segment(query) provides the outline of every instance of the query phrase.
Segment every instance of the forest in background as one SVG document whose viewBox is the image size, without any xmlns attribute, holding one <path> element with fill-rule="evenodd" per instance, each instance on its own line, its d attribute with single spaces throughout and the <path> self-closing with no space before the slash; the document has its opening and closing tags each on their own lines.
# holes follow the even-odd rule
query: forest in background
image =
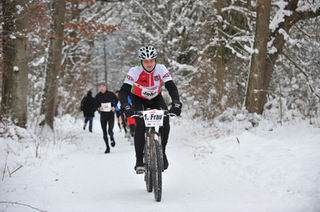
<svg viewBox="0 0 320 212">
<path fill-rule="evenodd" d="M 0 6 L 0 29 L 1 37 L 0 48 L 1 122 L 10 121 L 21 127 L 44 125 L 54 128 L 54 117 L 66 114 L 79 114 L 80 100 L 88 89 L 95 89 L 99 81 L 106 80 L 113 91 L 119 89 L 130 66 L 139 64 L 137 57 L 137 50 L 141 45 L 152 44 L 160 51 L 158 61 L 165 64 L 172 73 L 181 94 L 185 110 L 192 109 L 195 117 L 211 120 L 230 110 L 236 113 L 261 114 L 265 117 L 275 112 L 280 122 L 299 116 L 309 119 L 312 124 L 320 115 L 320 0 L 217 0 L 213 1 L 199 0 L 152 0 L 148 1 L 136 0 L 106 0 L 102 1 L 86 0 L 3 0 Z"/>
</svg>

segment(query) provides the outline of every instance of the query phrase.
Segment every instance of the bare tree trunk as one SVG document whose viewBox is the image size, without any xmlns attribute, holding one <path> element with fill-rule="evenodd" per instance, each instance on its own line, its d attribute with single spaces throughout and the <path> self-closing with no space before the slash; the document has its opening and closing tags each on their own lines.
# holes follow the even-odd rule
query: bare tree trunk
<svg viewBox="0 0 320 212">
<path fill-rule="evenodd" d="M 3 24 L 2 27 L 0 29 L 0 36 L 1 34 L 2 38 L 0 38 L 0 65 L 0 95 L 2 95 L 3 83 L 3 39 L 4 34 L 3 31 Z M 0 5 L 0 23 L 4 23 L 4 17 L 3 15 L 4 9 L 3 10 L 4 2 L 1 2 Z M 0 113 L 1 115 L 1 97 L 0 99 Z M 2 115 L 1 117 L 0 115 L 0 120 L 1 120 Z"/>
<path fill-rule="evenodd" d="M 285 9 L 293 13 L 289 16 L 285 16 L 284 21 L 280 24 L 279 24 L 278 28 L 271 33 L 271 37 L 274 38 L 273 45 L 277 50 L 275 53 L 267 55 L 268 54 L 263 53 L 263 55 L 260 54 L 259 43 L 258 41 L 262 42 L 263 37 L 259 38 L 259 30 L 261 19 L 262 14 L 267 12 L 265 8 L 259 7 L 259 0 L 257 3 L 257 25 L 255 41 L 255 49 L 259 49 L 259 53 L 252 56 L 248 88 L 248 92 L 246 98 L 246 107 L 249 112 L 256 112 L 262 114 L 264 105 L 267 101 L 267 93 L 272 77 L 274 64 L 275 64 L 278 58 L 279 54 L 281 54 L 285 43 L 285 39 L 283 33 L 281 33 L 280 29 L 288 33 L 292 26 L 301 20 L 303 20 L 320 16 L 320 9 L 315 10 L 303 11 L 296 11 L 298 6 L 299 0 L 290 0 L 285 8 Z M 264 0 L 260 0 L 260 4 L 265 2 Z M 263 40 L 263 43 L 267 41 Z M 258 20 L 260 17 L 260 21 Z"/>
<path fill-rule="evenodd" d="M 293 12 L 291 16 L 286 16 L 284 22 L 270 35 L 275 38 L 274 39 L 273 45 L 277 50 L 277 52 L 269 55 L 266 59 L 266 66 L 264 74 L 264 80 L 263 89 L 267 90 L 269 87 L 272 77 L 274 64 L 275 64 L 277 60 L 279 55 L 282 54 L 283 48 L 285 45 L 285 39 L 283 33 L 280 32 L 280 28 L 281 29 L 285 31 L 289 34 L 291 27 L 301 20 L 303 20 L 313 18 L 320 16 L 320 8 L 314 11 L 310 10 L 311 11 L 296 11 L 298 4 L 299 0 L 291 0 L 288 4 L 285 9 Z M 265 104 L 267 102 L 266 93 L 261 104 Z"/>
<path fill-rule="evenodd" d="M 49 46 L 49 55 L 47 63 L 46 81 L 42 106 L 42 110 L 45 115 L 45 122 L 52 130 L 53 128 L 54 118 L 55 114 L 57 97 L 57 92 L 59 71 L 62 69 L 62 52 L 64 32 L 64 28 L 63 23 L 64 25 L 65 9 L 65 0 L 54 0 L 53 3 L 53 16 L 52 37 Z"/>
<path fill-rule="evenodd" d="M 266 96 L 266 90 L 264 86 L 264 75 L 267 63 L 266 59 L 267 57 L 267 44 L 269 37 L 269 26 L 270 14 L 271 0 L 257 0 L 256 11 L 257 9 L 257 15 L 256 28 L 254 48 L 256 52 L 252 54 L 248 86 L 247 90 L 246 103 L 245 103 L 247 110 L 251 113 L 257 113 L 262 114 Z"/>
<path fill-rule="evenodd" d="M 222 20 L 218 20 L 218 22 L 217 26 L 219 30 L 218 29 L 219 46 L 218 46 L 215 54 L 216 70 L 216 76 L 217 84 L 218 96 L 219 100 L 221 100 L 221 96 L 222 98 L 224 92 L 225 78 L 225 71 L 226 67 L 225 60 L 225 44 L 223 40 L 223 33 L 222 35 L 223 27 L 223 22 Z M 218 15 L 222 17 L 222 13 L 221 11 L 223 7 L 224 0 L 217 0 L 216 4 L 218 12 Z"/>
<path fill-rule="evenodd" d="M 27 48 L 27 23 L 26 0 L 17 0 L 11 1 L 7 0 L 3 0 L 2 5 L 4 19 L 3 30 L 3 81 L 1 109 L 1 116 L 11 117 L 15 124 L 21 127 L 26 127 L 27 119 L 27 95 L 28 79 L 27 54 L 26 52 Z"/>
<path fill-rule="evenodd" d="M 246 5 L 249 10 L 251 7 L 251 0 L 247 0 L 246 3 L 247 1 L 247 5 Z"/>
</svg>

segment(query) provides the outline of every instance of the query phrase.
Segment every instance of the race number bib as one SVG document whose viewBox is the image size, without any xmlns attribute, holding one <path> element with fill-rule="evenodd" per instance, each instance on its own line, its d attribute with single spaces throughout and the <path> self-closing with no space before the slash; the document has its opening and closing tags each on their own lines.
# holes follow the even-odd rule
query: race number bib
<svg viewBox="0 0 320 212">
<path fill-rule="evenodd" d="M 101 103 L 100 111 L 105 112 L 110 112 L 112 110 L 111 103 L 112 102 L 107 102 L 109 103 Z"/>
<path fill-rule="evenodd" d="M 158 93 L 157 89 L 153 89 L 143 88 L 141 92 L 141 95 L 145 98 L 150 100 L 157 96 L 158 94 Z"/>
<path fill-rule="evenodd" d="M 159 127 L 163 126 L 164 115 L 164 111 L 154 109 L 156 110 L 153 110 L 143 111 L 143 116 L 146 128 L 147 127 Z"/>
</svg>

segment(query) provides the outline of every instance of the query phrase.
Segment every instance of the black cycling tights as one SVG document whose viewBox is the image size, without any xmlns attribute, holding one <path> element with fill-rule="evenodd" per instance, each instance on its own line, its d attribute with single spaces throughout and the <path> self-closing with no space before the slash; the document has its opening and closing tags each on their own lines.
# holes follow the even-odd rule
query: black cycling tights
<svg viewBox="0 0 320 212">
<path fill-rule="evenodd" d="M 167 106 L 162 96 L 160 95 L 159 95 L 155 98 L 151 100 L 144 100 L 133 95 L 132 98 L 133 106 L 132 106 L 135 111 L 139 111 L 149 109 L 147 108 L 154 109 L 160 109 L 167 110 Z M 145 143 L 145 139 L 144 135 L 145 133 L 145 129 L 144 120 L 140 118 L 136 118 L 136 126 L 134 140 L 135 149 L 137 161 L 143 162 L 143 152 Z M 162 142 L 163 152 L 165 155 L 165 151 L 168 140 L 170 128 L 169 121 L 169 117 L 165 117 L 164 120 L 164 124 L 162 128 L 160 128 L 161 135 L 162 137 Z"/>
</svg>

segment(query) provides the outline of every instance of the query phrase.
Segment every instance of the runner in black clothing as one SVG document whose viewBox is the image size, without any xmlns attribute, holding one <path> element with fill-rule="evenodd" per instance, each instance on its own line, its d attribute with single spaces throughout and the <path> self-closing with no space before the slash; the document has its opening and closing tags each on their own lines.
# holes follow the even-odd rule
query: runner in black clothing
<svg viewBox="0 0 320 212">
<path fill-rule="evenodd" d="M 113 131 L 114 123 L 114 117 L 115 107 L 117 103 L 117 98 L 115 94 L 114 93 L 107 90 L 107 84 L 103 83 L 99 85 L 99 91 L 100 91 L 96 96 L 95 98 L 96 102 L 96 107 L 98 110 L 100 114 L 100 120 L 103 133 L 103 137 L 106 145 L 106 148 L 105 153 L 109 153 L 110 149 L 108 141 L 108 136 L 107 134 L 109 134 L 111 142 L 111 146 L 114 147 L 115 145 L 114 135 Z M 106 129 L 108 124 L 108 133 Z"/>
</svg>

